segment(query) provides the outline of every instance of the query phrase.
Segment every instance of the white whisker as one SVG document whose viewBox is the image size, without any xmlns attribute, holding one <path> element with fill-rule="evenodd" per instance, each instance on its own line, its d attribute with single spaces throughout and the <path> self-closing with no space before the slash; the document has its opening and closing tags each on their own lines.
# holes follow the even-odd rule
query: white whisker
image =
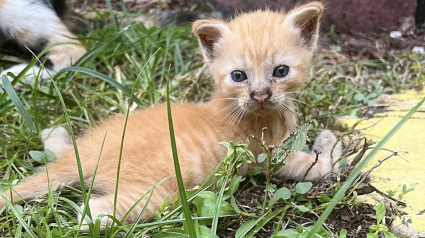
<svg viewBox="0 0 425 238">
<path fill-rule="evenodd" d="M 235 108 L 231 108 L 233 109 L 227 113 L 225 117 L 226 117 L 226 124 L 230 125 L 231 122 L 240 109 L 239 107 L 233 107 Z"/>
<path fill-rule="evenodd" d="M 238 111 L 236 111 L 238 112 L 234 114 L 234 116 L 231 121 L 231 126 L 236 126 L 237 124 L 235 123 L 239 120 L 238 119 L 243 112 L 243 111 L 240 107 Z"/>
<path fill-rule="evenodd" d="M 234 102 L 221 109 L 212 115 L 209 119 L 212 119 L 210 118 L 214 117 L 223 112 L 227 112 L 225 111 L 231 110 L 238 107 L 237 102 Z M 227 116 L 229 113 L 226 114 L 226 115 Z"/>
<path fill-rule="evenodd" d="M 301 103 L 310 107 L 312 106 L 304 102 L 297 99 L 291 98 L 285 98 L 285 100 L 297 102 Z"/>
<path fill-rule="evenodd" d="M 243 110 L 243 112 L 239 118 L 237 123 L 236 126 L 237 124 L 238 126 L 241 121 L 245 116 L 246 114 L 247 116 L 247 111 L 245 110 Z"/>
<path fill-rule="evenodd" d="M 235 101 L 239 99 L 240 98 L 222 98 L 218 99 L 210 100 L 212 101 L 226 101 L 235 100 Z"/>
</svg>

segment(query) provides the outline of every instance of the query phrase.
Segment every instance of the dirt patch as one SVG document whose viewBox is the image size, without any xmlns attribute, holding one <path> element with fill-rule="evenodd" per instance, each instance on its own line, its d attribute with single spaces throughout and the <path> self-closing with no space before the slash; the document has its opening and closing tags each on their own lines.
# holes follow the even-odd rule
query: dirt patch
<svg viewBox="0 0 425 238">
<path fill-rule="evenodd" d="M 326 8 L 322 21 L 322 27 L 319 45 L 324 49 L 334 50 L 346 57 L 346 61 L 355 61 L 371 59 L 388 58 L 395 55 L 412 51 L 413 47 L 425 47 L 425 28 L 416 28 L 414 15 L 416 7 L 415 1 L 400 1 L 373 0 L 366 3 L 348 0 L 346 1 L 324 1 Z M 244 1 L 241 5 L 239 0 L 226 1 L 218 0 L 209 2 L 194 0 L 174 0 L 160 1 L 149 0 L 145 1 L 124 1 L 128 12 L 135 12 L 155 14 L 160 23 L 164 23 L 168 20 L 177 19 L 177 23 L 188 24 L 199 18 L 204 18 L 209 15 L 227 18 L 240 10 L 245 11 L 267 7 L 273 9 L 289 9 L 293 6 L 309 1 L 274 1 L 269 0 L 259 1 Z M 75 0 L 73 6 L 78 9 L 90 7 L 107 10 L 108 6 L 105 1 L 95 0 L 84 1 L 80 0 Z M 117 1 L 111 1 L 112 10 L 121 11 L 123 6 Z M 399 37 L 390 37 L 392 31 L 398 31 Z"/>
<path fill-rule="evenodd" d="M 376 224 L 376 218 L 375 211 L 371 205 L 364 203 L 349 205 L 340 205 L 334 209 L 325 222 L 327 228 L 334 234 L 338 233 L 343 229 L 347 230 L 347 238 L 366 238 L 369 231 L 369 227 Z M 260 205 L 263 199 L 265 187 L 265 177 L 261 175 L 253 179 L 259 184 L 253 185 L 248 179 L 242 183 L 240 191 L 236 195 L 236 201 L 242 211 L 259 216 L 261 215 L 261 210 Z M 310 213 L 300 213 L 288 211 L 281 223 L 281 230 L 286 229 L 297 229 L 297 224 L 301 224 L 305 227 L 312 226 L 316 221 L 318 217 Z M 246 220 L 250 218 L 239 215 L 220 219 L 218 229 L 217 236 L 224 238 L 229 238 L 234 237 L 238 229 Z M 258 237 L 271 237 L 280 220 L 278 216 L 266 224 L 256 235 Z M 330 184 L 326 180 L 321 183 L 315 185 L 312 190 L 307 196 L 317 195 L 317 191 L 321 191 Z M 295 186 L 295 182 L 285 183 L 286 187 L 290 188 Z M 314 203 L 318 202 L 317 198 L 312 200 Z M 393 212 L 388 212 L 388 213 L 390 217 Z"/>
</svg>

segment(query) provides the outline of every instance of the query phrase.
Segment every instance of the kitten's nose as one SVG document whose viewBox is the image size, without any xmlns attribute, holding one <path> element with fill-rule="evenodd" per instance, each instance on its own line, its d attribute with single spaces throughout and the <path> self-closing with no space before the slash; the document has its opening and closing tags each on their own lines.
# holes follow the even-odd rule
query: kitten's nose
<svg viewBox="0 0 425 238">
<path fill-rule="evenodd" d="M 253 98 L 259 102 L 261 103 L 265 101 L 269 96 L 268 94 L 264 94 L 260 95 L 254 95 Z"/>
<path fill-rule="evenodd" d="M 266 91 L 256 92 L 252 92 L 250 96 L 251 96 L 251 98 L 255 100 L 259 103 L 262 104 L 268 99 L 271 97 L 271 91 L 269 90 L 264 90 Z"/>
</svg>

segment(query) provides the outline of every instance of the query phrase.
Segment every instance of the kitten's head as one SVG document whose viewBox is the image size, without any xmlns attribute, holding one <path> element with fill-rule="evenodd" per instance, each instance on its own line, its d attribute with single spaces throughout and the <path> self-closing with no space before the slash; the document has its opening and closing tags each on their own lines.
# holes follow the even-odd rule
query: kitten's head
<svg viewBox="0 0 425 238">
<path fill-rule="evenodd" d="M 288 105 L 292 105 L 289 101 L 294 91 L 298 89 L 308 74 L 311 60 L 317 42 L 319 21 L 324 7 L 318 2 L 312 2 L 294 9 L 286 14 L 269 11 L 258 11 L 240 15 L 228 23 L 217 20 L 198 20 L 193 25 L 193 31 L 198 37 L 203 55 L 214 77 L 216 85 L 216 98 L 227 98 L 246 112 L 262 115 L 266 115 L 273 111 L 279 110 Z"/>
</svg>

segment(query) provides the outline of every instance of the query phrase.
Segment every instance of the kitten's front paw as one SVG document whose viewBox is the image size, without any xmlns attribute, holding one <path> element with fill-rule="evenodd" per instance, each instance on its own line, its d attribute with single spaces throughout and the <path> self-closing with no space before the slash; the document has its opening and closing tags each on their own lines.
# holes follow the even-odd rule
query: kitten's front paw
<svg viewBox="0 0 425 238">
<path fill-rule="evenodd" d="M 44 148 L 49 150 L 53 152 L 57 157 L 60 157 L 66 149 L 70 148 L 71 144 L 71 138 L 67 130 L 63 127 L 51 127 L 53 128 L 48 128 L 43 130 L 41 133 L 41 138 L 43 142 Z"/>
<path fill-rule="evenodd" d="M 341 157 L 342 153 L 342 146 L 341 142 L 337 142 L 337 138 L 336 137 L 332 132 L 328 130 L 323 130 L 316 139 L 315 143 L 313 147 L 313 151 L 316 151 L 320 153 L 319 158 L 323 160 L 330 160 L 332 163 L 336 161 Z M 339 171 L 338 165 L 336 165 L 333 170 L 334 171 Z M 331 157 L 331 153 L 332 151 L 332 155 Z M 337 144 L 335 145 L 336 142 Z"/>
<path fill-rule="evenodd" d="M 99 198 L 90 198 L 89 203 L 90 211 L 92 219 L 94 219 L 91 221 L 95 224 L 97 219 L 101 219 L 100 222 L 100 227 L 102 230 L 111 225 L 112 223 L 112 219 L 107 215 L 111 215 L 113 214 L 113 210 L 108 206 L 107 205 L 101 197 Z M 79 213 L 77 219 L 78 221 L 82 223 L 81 228 L 81 230 L 89 230 L 89 227 L 88 222 L 90 222 L 90 220 L 87 213 L 83 219 L 82 214 Z M 84 204 L 80 206 L 83 212 L 85 208 Z"/>
</svg>

